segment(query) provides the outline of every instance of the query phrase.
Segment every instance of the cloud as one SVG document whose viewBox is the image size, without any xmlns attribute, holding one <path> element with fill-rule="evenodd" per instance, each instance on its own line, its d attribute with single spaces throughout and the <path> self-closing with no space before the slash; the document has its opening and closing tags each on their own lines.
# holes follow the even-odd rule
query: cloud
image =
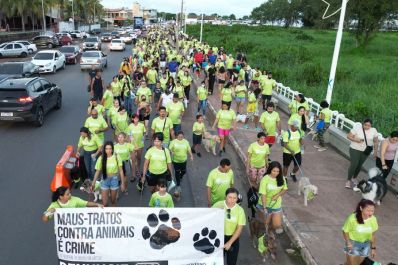
<svg viewBox="0 0 398 265">
<path fill-rule="evenodd" d="M 251 14 L 252 9 L 262 4 L 265 0 L 252 0 L 248 1 L 236 0 L 184 0 L 185 9 L 187 13 L 199 13 L 203 12 L 209 15 L 215 13 L 222 15 L 227 15 L 234 14 L 238 17 Z M 181 0 L 166 0 L 168 1 L 160 0 L 140 0 L 136 1 L 128 0 L 102 0 L 103 5 L 108 8 L 129 7 L 131 8 L 133 2 L 138 2 L 145 8 L 157 9 L 160 12 L 164 12 L 175 13 L 180 12 L 181 4 Z"/>
</svg>

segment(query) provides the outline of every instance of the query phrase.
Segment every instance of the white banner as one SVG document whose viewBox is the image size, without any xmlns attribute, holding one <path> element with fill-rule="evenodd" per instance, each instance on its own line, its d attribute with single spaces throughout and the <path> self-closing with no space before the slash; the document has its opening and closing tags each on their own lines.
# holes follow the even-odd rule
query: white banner
<svg viewBox="0 0 398 265">
<path fill-rule="evenodd" d="M 223 265 L 224 223 L 224 213 L 223 209 L 205 208 L 170 208 L 166 209 L 154 208 L 74 208 L 72 209 L 57 209 L 54 220 L 57 245 L 57 251 L 60 265 L 205 265 Z"/>
</svg>

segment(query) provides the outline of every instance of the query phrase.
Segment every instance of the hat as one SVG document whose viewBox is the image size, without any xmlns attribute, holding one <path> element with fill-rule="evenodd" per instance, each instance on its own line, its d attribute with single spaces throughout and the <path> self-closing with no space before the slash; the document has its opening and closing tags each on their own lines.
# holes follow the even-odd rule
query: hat
<svg viewBox="0 0 398 265">
<path fill-rule="evenodd" d="M 297 129 L 299 126 L 299 121 L 298 120 L 294 120 L 291 125 L 295 126 Z"/>
</svg>

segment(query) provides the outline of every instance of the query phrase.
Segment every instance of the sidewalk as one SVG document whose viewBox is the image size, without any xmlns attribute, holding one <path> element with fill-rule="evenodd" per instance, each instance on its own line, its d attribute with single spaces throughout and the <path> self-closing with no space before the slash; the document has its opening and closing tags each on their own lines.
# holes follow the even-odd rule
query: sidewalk
<svg viewBox="0 0 398 265">
<path fill-rule="evenodd" d="M 349 161 L 339 154 L 331 146 L 327 151 L 319 152 L 312 146 L 316 143 L 308 139 L 304 139 L 305 150 L 302 169 L 311 182 L 319 188 L 319 194 L 315 199 L 309 202 L 306 208 L 303 203 L 303 196 L 297 196 L 298 184 L 288 179 L 289 190 L 284 197 L 284 216 L 285 230 L 294 243 L 301 247 L 302 255 L 307 264 L 333 265 L 344 264 L 345 256 L 343 252 L 344 243 L 342 235 L 341 228 L 347 216 L 353 211 L 361 198 L 360 194 L 344 188 Z M 377 254 L 378 256 L 376 260 L 384 264 L 391 262 L 398 262 L 398 213 L 397 198 L 389 192 L 385 198 L 382 205 L 377 207 L 375 214 L 378 218 L 379 230 L 376 235 Z M 252 123 L 250 129 L 244 129 L 242 123 L 238 123 L 238 129 L 230 135 L 230 140 L 242 160 L 246 160 L 248 146 L 256 140 L 256 132 Z M 276 143 L 271 149 L 271 160 L 282 161 L 282 147 Z M 220 100 L 214 95 L 209 97 L 209 109 L 214 113 L 220 109 Z M 287 130 L 287 115 L 277 109 L 280 115 L 283 129 Z M 365 172 L 361 172 L 360 178 L 366 176 Z M 231 107 L 235 109 L 234 102 Z"/>
</svg>

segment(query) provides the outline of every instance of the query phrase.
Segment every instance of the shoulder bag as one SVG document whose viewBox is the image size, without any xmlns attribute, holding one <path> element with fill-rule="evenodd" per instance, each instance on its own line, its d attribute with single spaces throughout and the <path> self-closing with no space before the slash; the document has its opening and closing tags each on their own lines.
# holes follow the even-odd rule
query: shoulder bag
<svg viewBox="0 0 398 265">
<path fill-rule="evenodd" d="M 368 156 L 369 155 L 370 155 L 373 150 L 373 146 L 368 146 L 366 134 L 364 128 L 362 127 L 363 132 L 364 136 L 364 138 L 366 146 L 365 151 L 364 149 L 363 153 Z"/>
</svg>

